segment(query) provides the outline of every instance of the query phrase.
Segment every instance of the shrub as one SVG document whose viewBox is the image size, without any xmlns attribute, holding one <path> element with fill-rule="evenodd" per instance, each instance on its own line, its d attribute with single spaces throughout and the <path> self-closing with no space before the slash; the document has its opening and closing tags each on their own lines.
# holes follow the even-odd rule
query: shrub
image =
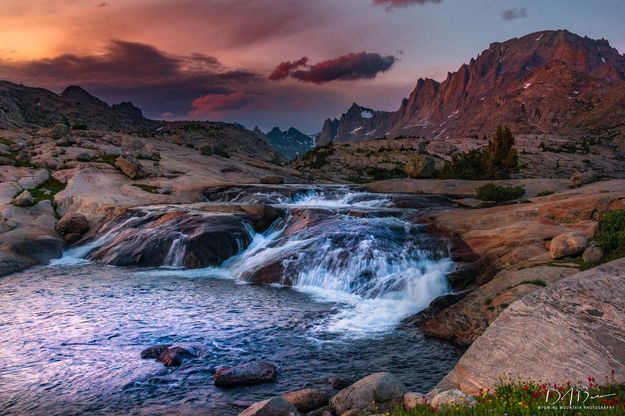
<svg viewBox="0 0 625 416">
<path fill-rule="evenodd" d="M 518 168 L 518 157 L 516 149 L 514 147 L 514 138 L 509 128 L 499 126 L 493 139 L 489 141 L 485 149 L 475 149 L 468 152 L 452 156 L 452 160 L 446 164 L 439 174 L 440 178 L 457 179 L 499 179 L 506 178 Z"/>
<path fill-rule="evenodd" d="M 72 126 L 72 130 L 86 130 L 88 129 L 88 125 L 84 122 L 82 121 L 78 121 Z"/>
<path fill-rule="evenodd" d="M 496 185 L 492 183 L 487 184 L 477 188 L 476 193 L 478 199 L 485 201 L 489 201 L 502 202 L 517 199 L 522 197 L 525 193 L 524 189 L 521 187 L 505 187 Z"/>
<path fill-rule="evenodd" d="M 537 197 L 540 197 L 552 195 L 556 192 L 549 190 L 544 190 L 546 191 L 541 191 L 536 194 Z"/>
<path fill-rule="evenodd" d="M 600 247 L 604 250 L 606 255 L 610 256 L 617 255 L 625 255 L 625 210 L 613 210 L 604 214 L 599 223 L 599 229 L 596 238 L 596 240 Z"/>
</svg>

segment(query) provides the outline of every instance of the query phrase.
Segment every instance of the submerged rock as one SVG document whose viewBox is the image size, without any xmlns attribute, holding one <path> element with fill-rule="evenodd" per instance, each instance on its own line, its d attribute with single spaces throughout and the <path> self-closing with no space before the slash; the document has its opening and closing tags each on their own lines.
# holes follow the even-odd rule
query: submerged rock
<svg viewBox="0 0 625 416">
<path fill-rule="evenodd" d="M 236 366 L 219 368 L 214 375 L 214 384 L 219 387 L 234 387 L 255 385 L 270 382 L 274 380 L 277 373 L 275 365 L 267 362 L 259 361 L 253 361 Z"/>
<path fill-rule="evenodd" d="M 348 387 L 342 390 L 330 400 L 332 408 L 340 415 L 348 411 L 366 412 L 370 412 L 374 410 L 374 406 L 379 410 L 389 410 L 402 403 L 405 390 L 405 386 L 395 377 L 391 374 L 386 372 L 378 372 L 370 375 L 360 380 Z"/>
<path fill-rule="evenodd" d="M 181 366 L 183 358 L 184 359 L 197 357 L 194 353 L 184 348 L 177 346 L 171 346 L 171 344 L 161 344 L 146 349 L 140 353 L 141 359 L 154 359 L 159 362 L 163 363 L 166 367 Z"/>
</svg>

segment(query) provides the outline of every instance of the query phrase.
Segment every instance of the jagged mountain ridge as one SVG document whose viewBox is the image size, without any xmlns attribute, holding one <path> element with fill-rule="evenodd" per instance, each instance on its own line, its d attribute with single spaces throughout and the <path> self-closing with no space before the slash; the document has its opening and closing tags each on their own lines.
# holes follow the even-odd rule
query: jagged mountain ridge
<svg viewBox="0 0 625 416">
<path fill-rule="evenodd" d="M 158 137 L 169 142 L 199 149 L 209 149 L 216 154 L 227 155 L 238 155 L 273 162 L 286 162 L 287 158 L 266 140 L 240 125 L 207 121 L 163 121 L 151 120 L 144 117 L 141 110 L 128 101 L 110 106 L 79 86 L 69 86 L 60 94 L 41 88 L 35 88 L 0 80 L 0 129 L 42 128 L 51 127 L 57 124 L 65 124 L 72 128 L 112 131 Z"/>
<path fill-rule="evenodd" d="M 427 79 L 419 79 L 412 93 L 402 101 L 398 111 L 387 113 L 380 112 L 373 125 L 370 119 L 357 119 L 352 110 L 358 105 L 353 105 L 337 124 L 329 119 L 324 122 L 324 134 L 320 141 L 327 142 L 335 129 L 335 141 L 370 139 L 367 129 L 376 129 L 375 135 L 391 137 L 406 136 L 417 136 L 433 139 L 489 135 L 500 124 L 509 125 L 515 133 L 560 134 L 577 138 L 593 130 L 612 130 L 622 134 L 625 130 L 622 118 L 615 116 L 625 109 L 625 58 L 604 39 L 597 40 L 577 35 L 565 30 L 535 32 L 522 37 L 494 43 L 467 64 L 463 64 L 458 71 L 449 74 L 443 82 Z M 588 125 L 588 121 L 593 121 L 594 125 Z M 594 112 L 601 112 L 601 118 Z"/>
<path fill-rule="evenodd" d="M 284 156 L 289 159 L 293 159 L 315 146 L 315 139 L 311 136 L 305 134 L 293 127 L 289 128 L 283 132 L 279 127 L 275 127 L 265 134 L 257 126 L 253 130 L 255 134 L 263 138 L 278 151 Z"/>
</svg>

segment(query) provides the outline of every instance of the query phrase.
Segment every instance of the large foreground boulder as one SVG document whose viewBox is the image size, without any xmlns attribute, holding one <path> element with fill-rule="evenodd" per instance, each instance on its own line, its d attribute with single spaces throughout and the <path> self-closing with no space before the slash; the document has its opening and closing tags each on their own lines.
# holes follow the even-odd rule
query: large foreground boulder
<svg viewBox="0 0 625 416">
<path fill-rule="evenodd" d="M 72 244 L 85 234 L 89 229 L 89 223 L 87 218 L 83 214 L 77 213 L 66 213 L 59 221 L 56 226 L 57 231 L 64 236 L 65 242 L 68 244 Z"/>
<path fill-rule="evenodd" d="M 443 389 L 459 388 L 465 393 L 478 394 L 480 389 L 494 388 L 503 372 L 512 379 L 531 380 L 560 384 L 585 382 L 589 376 L 602 381 L 614 371 L 614 383 L 625 383 L 625 288 L 625 259 L 620 259 L 568 277 L 522 298 L 511 304 L 468 349 L 454 368 L 438 385 Z"/>
<path fill-rule="evenodd" d="M 224 367 L 217 370 L 214 375 L 214 384 L 219 387 L 234 387 L 256 385 L 270 382 L 274 380 L 277 373 L 275 365 L 267 362 L 259 361 L 254 361 L 231 367 Z"/>
<path fill-rule="evenodd" d="M 403 403 L 403 396 L 406 390 L 405 386 L 395 377 L 391 374 L 386 372 L 380 372 L 369 375 L 341 391 L 331 399 L 330 403 L 335 412 L 340 415 L 348 411 L 366 412 L 370 412 L 377 408 L 377 411 L 385 411 Z"/>
</svg>

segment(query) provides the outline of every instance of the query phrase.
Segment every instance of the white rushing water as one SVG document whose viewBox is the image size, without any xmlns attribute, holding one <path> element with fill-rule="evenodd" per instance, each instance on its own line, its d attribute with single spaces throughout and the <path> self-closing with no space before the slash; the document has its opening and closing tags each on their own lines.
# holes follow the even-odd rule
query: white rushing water
<svg viewBox="0 0 625 416">
<path fill-rule="evenodd" d="M 442 241 L 426 234 L 422 227 L 404 219 L 393 216 L 353 216 L 344 214 L 342 210 L 355 208 L 384 210 L 393 206 L 389 196 L 347 190 L 340 192 L 333 189 L 329 192 L 315 190 L 288 197 L 277 194 L 269 195 L 288 211 L 286 218 L 276 222 L 265 233 L 256 233 L 250 225 L 246 231 L 253 239 L 247 247 L 241 246 L 238 254 L 224 262 L 221 266 L 198 269 L 182 269 L 188 237 L 182 233 L 172 241 L 162 269 L 138 272 L 152 275 L 202 277 L 238 279 L 245 283 L 245 277 L 269 264 L 279 263 L 285 272 L 279 281 L 290 285 L 320 302 L 328 302 L 337 312 L 317 325 L 316 330 L 353 336 L 368 336 L 389 331 L 405 318 L 427 307 L 432 300 L 450 290 L 446 276 L 453 266 Z M 83 246 L 68 250 L 62 258 L 51 263 L 57 265 L 85 264 L 88 253 L 101 246 L 123 236 L 124 230 L 139 219 L 132 217 L 111 226 L 96 239 Z M 293 222 L 289 209 L 318 208 L 335 210 L 333 214 L 287 235 L 285 231 Z M 247 196 L 236 196 L 237 202 L 249 202 L 250 198 L 268 197 L 268 195 L 255 193 Z"/>
</svg>

